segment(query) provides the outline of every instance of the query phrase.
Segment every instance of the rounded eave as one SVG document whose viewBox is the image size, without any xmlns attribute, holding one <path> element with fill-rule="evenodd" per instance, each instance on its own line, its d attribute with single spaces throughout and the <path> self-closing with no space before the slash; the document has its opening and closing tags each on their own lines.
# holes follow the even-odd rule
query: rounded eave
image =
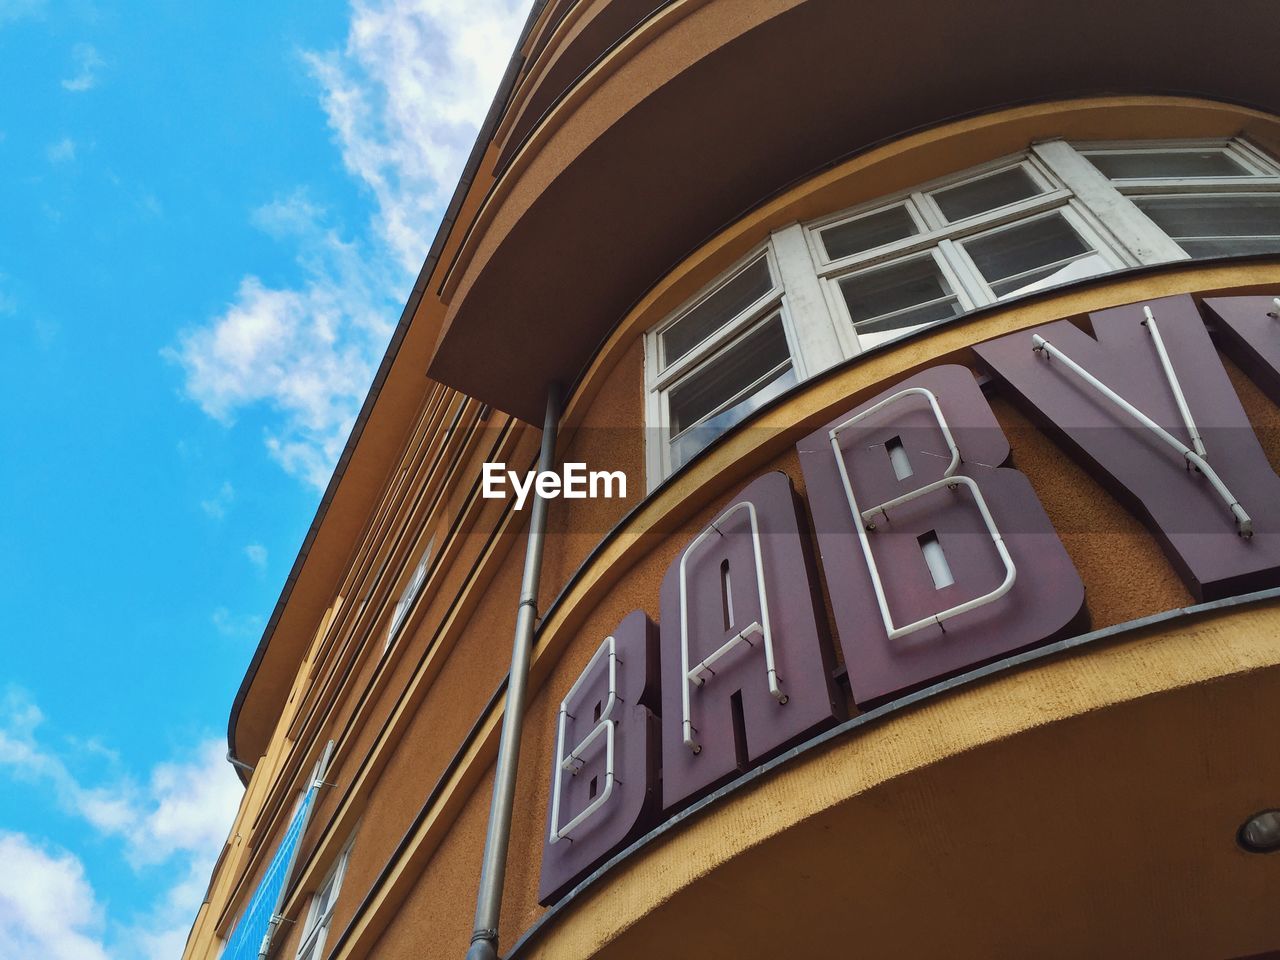
<svg viewBox="0 0 1280 960">
<path fill-rule="evenodd" d="M 1273 64 L 1280 23 L 1269 0 L 1210 7 L 1188 0 L 1077 4 L 950 4 L 912 0 L 875 6 L 843 0 L 687 0 L 660 6 L 564 95 L 502 169 L 459 252 L 437 282 L 449 309 L 429 372 L 431 377 L 532 422 L 539 422 L 547 382 L 572 383 L 629 307 L 665 272 L 718 230 L 797 180 L 869 147 L 917 129 L 1014 104 L 1109 94 L 1177 94 L 1244 104 L 1280 114 L 1280 84 Z"/>
</svg>

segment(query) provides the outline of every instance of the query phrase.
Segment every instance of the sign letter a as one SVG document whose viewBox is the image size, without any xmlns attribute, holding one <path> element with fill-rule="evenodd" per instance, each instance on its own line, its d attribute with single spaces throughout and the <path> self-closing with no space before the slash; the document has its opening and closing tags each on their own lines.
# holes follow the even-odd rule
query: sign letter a
<svg viewBox="0 0 1280 960">
<path fill-rule="evenodd" d="M 663 807 L 670 812 L 782 748 L 834 722 L 840 715 L 825 638 L 819 627 L 815 572 L 800 527 L 797 503 L 787 475 L 772 472 L 752 482 L 697 532 L 669 567 L 661 588 L 661 649 L 663 737 Z"/>
</svg>

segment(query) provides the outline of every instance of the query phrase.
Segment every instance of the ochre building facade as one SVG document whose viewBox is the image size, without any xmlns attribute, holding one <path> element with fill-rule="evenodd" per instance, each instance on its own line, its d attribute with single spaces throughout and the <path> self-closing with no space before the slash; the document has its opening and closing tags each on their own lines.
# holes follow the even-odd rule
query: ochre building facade
<svg viewBox="0 0 1280 960">
<path fill-rule="evenodd" d="M 989 6 L 801 0 L 538 0 L 341 460 L 232 708 L 228 747 L 247 790 L 186 946 L 189 960 L 464 957 L 470 948 L 520 611 L 534 627 L 497 926 L 480 936 L 504 958 L 863 956 L 918 958 L 1254 958 L 1280 956 L 1280 223 L 1280 20 L 1269 2 Z M 626 476 L 625 495 L 545 500 L 545 531 L 530 501 L 485 496 L 485 463 L 532 469 L 550 404 L 553 461 Z M 520 603 L 529 537 L 544 547 L 535 603 Z"/>
</svg>

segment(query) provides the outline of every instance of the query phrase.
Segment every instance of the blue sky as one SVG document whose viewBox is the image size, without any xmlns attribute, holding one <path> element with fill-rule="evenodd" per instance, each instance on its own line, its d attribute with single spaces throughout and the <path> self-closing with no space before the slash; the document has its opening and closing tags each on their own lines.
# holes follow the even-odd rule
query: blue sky
<svg viewBox="0 0 1280 960">
<path fill-rule="evenodd" d="M 240 793 L 223 756 L 228 709 L 435 227 L 526 12 L 526 0 L 393 0 L 186 4 L 92 0 L 0 0 L 0 400 L 0 614 L 0 960 L 177 958 Z"/>
</svg>

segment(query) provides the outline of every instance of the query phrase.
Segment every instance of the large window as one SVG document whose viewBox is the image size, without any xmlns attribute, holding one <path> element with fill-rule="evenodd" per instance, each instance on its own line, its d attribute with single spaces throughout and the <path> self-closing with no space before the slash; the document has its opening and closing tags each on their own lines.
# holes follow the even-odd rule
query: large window
<svg viewBox="0 0 1280 960">
<path fill-rule="evenodd" d="M 1247 142 L 1231 141 L 1039 142 L 1026 151 L 847 211 L 773 233 L 768 243 L 651 331 L 645 341 L 650 434 L 648 472 L 652 487 L 758 407 L 806 377 L 868 349 L 994 303 L 1118 269 L 1178 260 L 1280 252 L 1280 165 Z"/>
<path fill-rule="evenodd" d="M 333 867 L 311 899 L 297 954 L 297 960 L 319 960 L 324 954 L 324 946 L 332 922 L 333 914 L 351 850 L 353 839 L 347 843 Z"/>
<path fill-rule="evenodd" d="M 858 349 L 865 349 L 929 325 L 951 319 L 975 307 L 1054 284 L 1137 264 L 1095 221 L 1087 209 L 1041 159 L 1032 155 L 1001 161 L 942 182 L 926 185 L 887 204 L 880 202 L 809 226 L 816 270 L 829 292 L 830 305 L 838 318 L 846 322 Z"/>
</svg>

